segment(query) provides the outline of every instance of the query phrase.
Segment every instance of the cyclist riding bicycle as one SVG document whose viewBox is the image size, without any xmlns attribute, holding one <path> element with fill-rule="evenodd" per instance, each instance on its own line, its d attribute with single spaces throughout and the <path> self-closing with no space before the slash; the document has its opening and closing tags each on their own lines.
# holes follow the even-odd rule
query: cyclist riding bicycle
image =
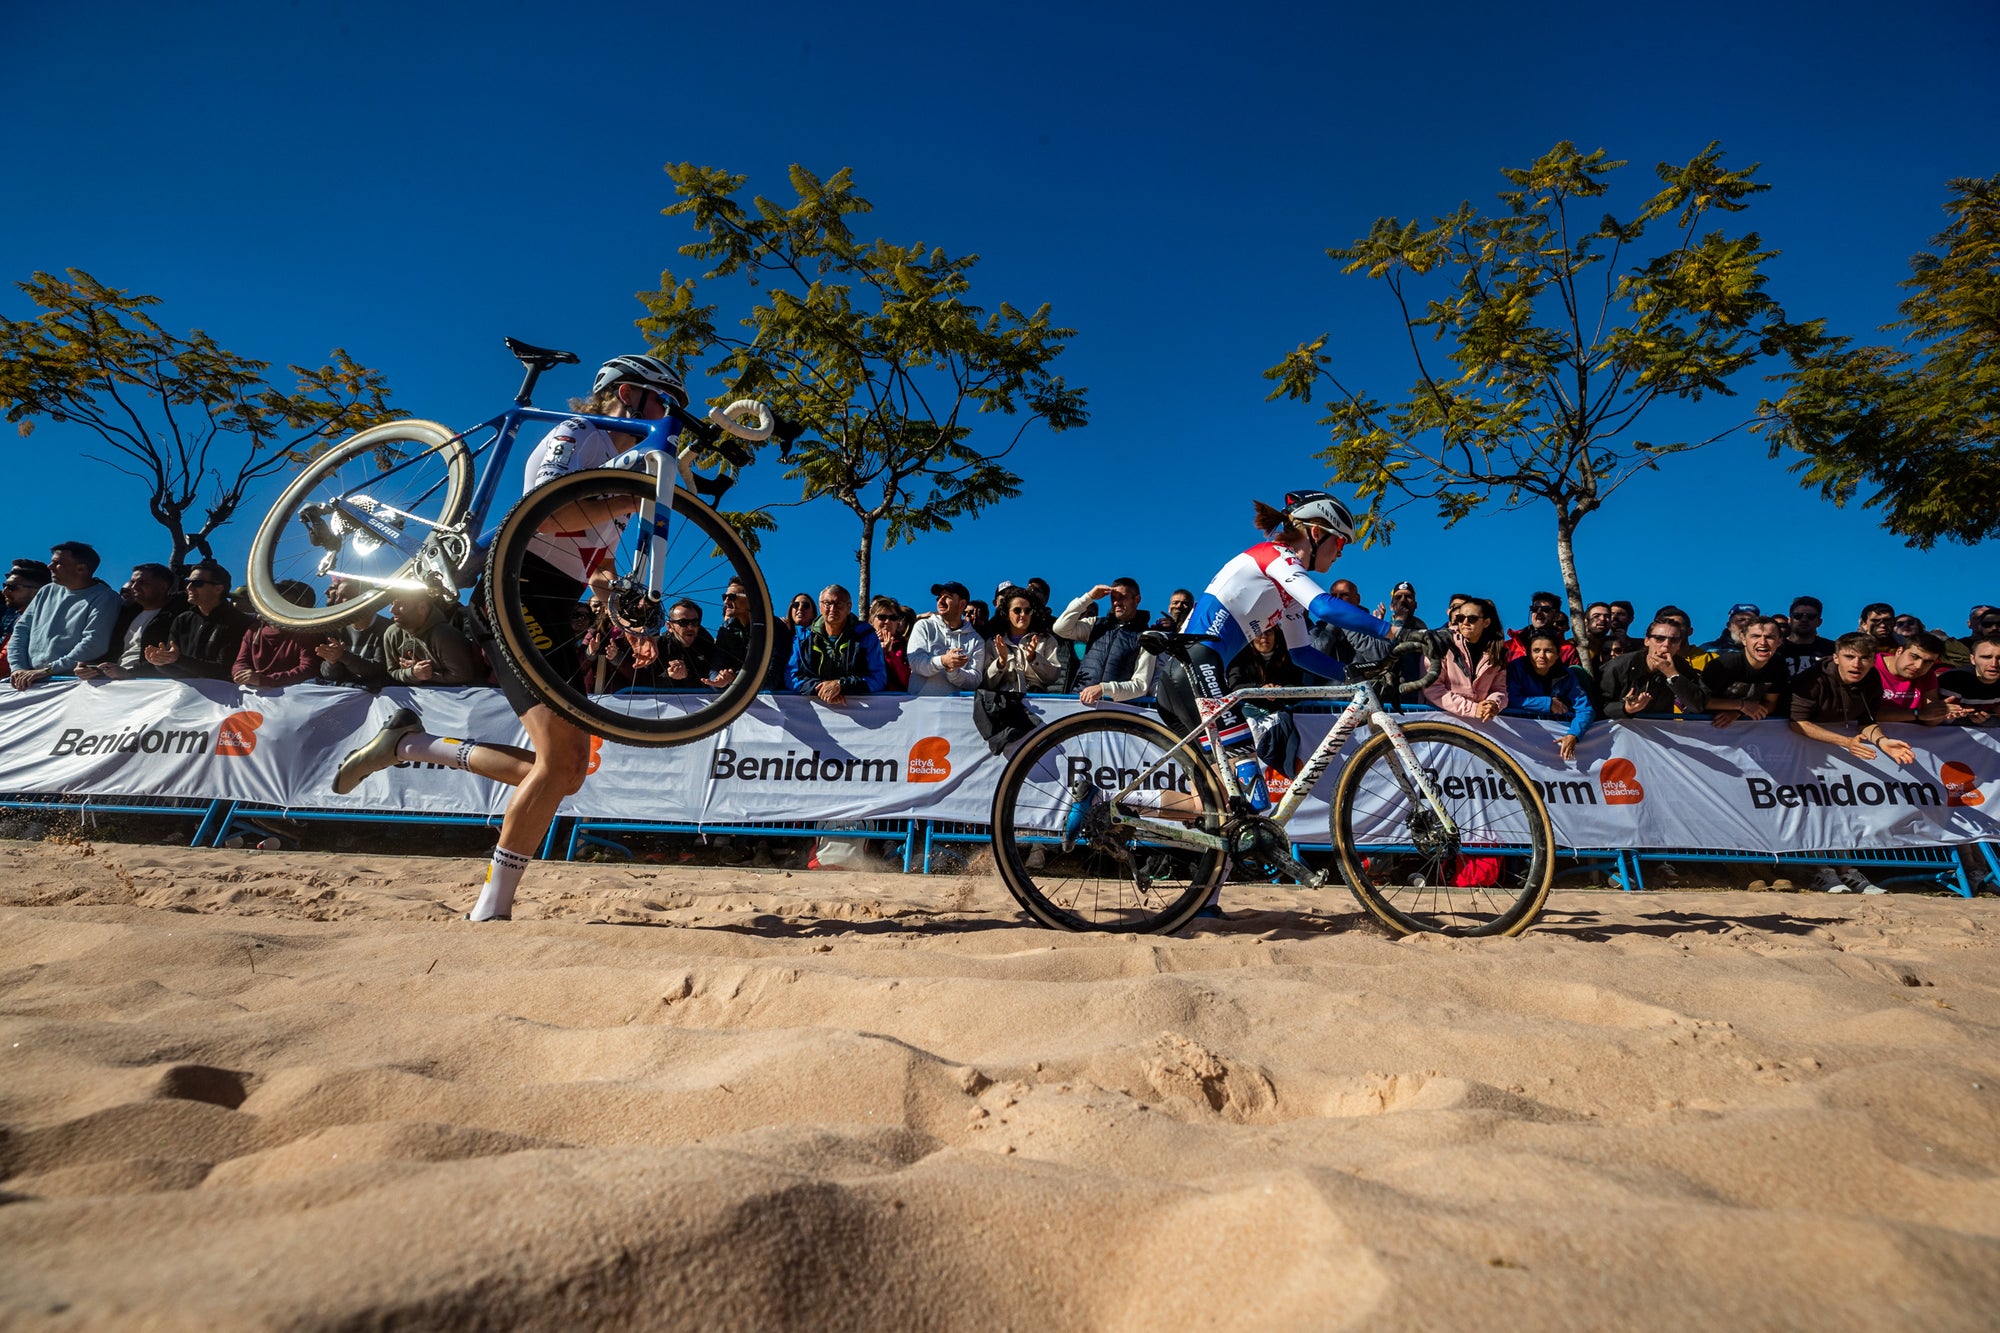
<svg viewBox="0 0 2000 1333">
<path fill-rule="evenodd" d="M 565 798 L 580 789 L 588 768 L 591 736 L 542 704 L 512 666 L 477 609 L 483 600 L 475 595 L 472 625 L 506 697 L 528 734 L 532 749 L 428 734 L 416 712 L 400 708 L 376 736 L 349 754 L 338 766 L 332 788 L 343 795 L 374 773 L 404 761 L 427 762 L 465 771 L 513 786 L 484 887 L 467 920 L 509 920 L 518 883 Z M 524 561 L 520 599 L 525 613 L 553 642 L 544 652 L 548 661 L 574 661 L 579 683 L 583 667 L 571 616 L 595 575 L 608 568 L 626 519 L 578 521 L 573 529 L 538 533 Z M 591 397 L 571 407 L 592 416 L 654 421 L 668 415 L 668 401 L 684 410 L 690 401 L 681 377 L 665 362 L 648 354 L 614 356 L 596 372 Z M 572 472 L 603 467 L 640 467 L 639 458 L 629 452 L 644 436 L 606 431 L 576 417 L 555 425 L 529 455 L 524 468 L 524 494 Z M 648 636 L 634 636 L 634 663 L 643 667 L 657 654 L 657 642 Z"/>
<path fill-rule="evenodd" d="M 1163 717 L 1179 732 L 1191 731 L 1200 719 L 1196 696 L 1217 700 L 1227 695 L 1226 667 L 1255 637 L 1277 631 L 1296 665 L 1332 680 L 1344 678 L 1344 666 L 1313 644 L 1308 625 L 1315 621 L 1386 638 L 1388 624 L 1325 591 L 1311 575 L 1328 571 L 1354 536 L 1353 516 L 1339 499 L 1319 489 L 1287 493 L 1282 510 L 1253 500 L 1254 522 L 1269 537 L 1230 560 L 1211 580 L 1181 629 L 1184 634 L 1214 636 L 1213 641 L 1185 645 L 1187 672 L 1170 663 L 1155 673 L 1156 661 L 1144 653 L 1132 679 L 1083 694 L 1084 702 L 1137 698 L 1151 689 Z M 1254 807 L 1269 806 L 1251 726 L 1235 708 L 1216 719 L 1222 742 Z"/>
</svg>

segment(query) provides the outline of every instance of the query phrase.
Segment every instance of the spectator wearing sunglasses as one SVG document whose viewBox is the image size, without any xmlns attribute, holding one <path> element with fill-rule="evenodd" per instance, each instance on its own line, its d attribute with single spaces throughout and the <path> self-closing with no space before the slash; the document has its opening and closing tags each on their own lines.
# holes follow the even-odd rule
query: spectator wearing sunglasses
<svg viewBox="0 0 2000 1333">
<path fill-rule="evenodd" d="M 1975 603 L 1967 617 L 1967 634 L 1961 638 L 1945 638 L 1944 665 L 1949 669 L 1969 666 L 1973 644 L 1982 636 L 2000 633 L 2000 607 Z"/>
<path fill-rule="evenodd" d="M 1901 645 L 1894 632 L 1896 614 L 1891 604 L 1884 602 L 1867 604 L 1862 608 L 1857 624 L 1858 631 L 1869 634 L 1874 641 L 1876 655 L 1893 653 Z"/>
<path fill-rule="evenodd" d="M 731 684 L 742 669 L 753 648 L 753 630 L 747 614 L 750 598 L 748 586 L 740 579 L 731 577 L 722 597 L 722 620 L 713 634 L 715 646 L 712 668 L 703 681 L 711 688 L 720 690 Z M 779 637 L 788 643 L 788 635 L 781 631 Z"/>
<path fill-rule="evenodd" d="M 186 679 L 231 680 L 243 638 L 257 628 L 257 622 L 227 600 L 231 582 L 228 571 L 216 561 L 204 560 L 190 569 L 183 582 L 189 606 L 169 623 L 163 641 L 149 644 L 144 650 L 145 660 L 163 675 Z"/>
<path fill-rule="evenodd" d="M 42 561 L 24 558 L 14 560 L 4 583 L 4 597 L 0 599 L 0 675 L 11 674 L 7 663 L 7 645 L 19 617 L 40 590 L 50 582 L 48 566 Z"/>
<path fill-rule="evenodd" d="M 1655 618 L 1648 628 L 1642 649 L 1612 658 L 1601 670 L 1599 683 L 1606 716 L 1617 718 L 1657 712 L 1698 713 L 1706 711 L 1706 694 L 1696 669 L 1682 653 L 1688 638 L 1683 622 L 1669 618 Z"/>
<path fill-rule="evenodd" d="M 1539 630 L 1555 630 L 1562 644 L 1561 661 L 1565 666 L 1578 664 L 1579 658 L 1573 645 L 1562 637 L 1562 603 L 1553 592 L 1536 592 L 1531 595 L 1528 625 L 1507 635 L 1506 655 L 1509 660 L 1517 660 L 1527 656 L 1527 647 L 1530 635 Z"/>
<path fill-rule="evenodd" d="M 1448 631 L 1432 640 L 1442 657 L 1439 678 L 1423 693 L 1426 702 L 1460 716 L 1484 722 L 1499 714 L 1508 705 L 1507 668 L 1509 637 L 1503 632 L 1494 603 L 1484 598 L 1454 596 L 1447 615 Z"/>
<path fill-rule="evenodd" d="M 714 689 L 709 679 L 716 674 L 717 640 L 704 626 L 702 609 L 692 600 L 680 599 L 668 608 L 665 627 L 659 638 L 658 654 L 653 673 L 662 687 L 673 690 Z"/>
<path fill-rule="evenodd" d="M 38 590 L 17 617 L 7 642 L 10 682 L 15 690 L 24 690 L 47 681 L 54 675 L 70 673 L 79 662 L 93 662 L 105 655 L 122 605 L 119 593 L 94 576 L 100 560 L 94 548 L 80 542 L 64 542 L 52 547 L 48 566 L 52 579 Z"/>
<path fill-rule="evenodd" d="M 1034 629 L 1037 608 L 1034 597 L 1023 588 L 1009 587 L 996 598 L 998 627 L 988 642 L 984 684 L 987 689 L 1025 693 L 1049 691 L 1059 687 L 1064 671 L 1054 636 Z"/>
<path fill-rule="evenodd" d="M 876 635 L 881 647 L 886 677 L 884 693 L 908 693 L 911 674 L 908 653 L 908 640 L 911 622 L 905 621 L 900 603 L 891 596 L 878 595 L 871 598 L 869 609 L 869 626 Z"/>
<path fill-rule="evenodd" d="M 1823 618 L 1823 605 L 1819 598 L 1803 595 L 1794 598 L 1790 605 L 1786 633 L 1781 643 L 1779 655 L 1789 676 L 1794 677 L 1832 656 L 1836 644 L 1819 633 Z"/>
</svg>

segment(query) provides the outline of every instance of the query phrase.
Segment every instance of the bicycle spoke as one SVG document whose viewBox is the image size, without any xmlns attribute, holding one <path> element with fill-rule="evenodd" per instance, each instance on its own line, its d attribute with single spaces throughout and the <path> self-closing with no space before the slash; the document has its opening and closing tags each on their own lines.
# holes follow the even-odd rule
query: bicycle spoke
<svg viewBox="0 0 2000 1333">
<path fill-rule="evenodd" d="M 1039 732 L 1011 759 L 996 792 L 994 822 L 996 858 L 1009 889 L 1039 921 L 1065 929 L 1156 930 L 1176 928 L 1200 904 L 1220 875 L 1220 849 L 1193 847 L 1176 840 L 1162 816 L 1164 804 L 1195 818 L 1220 804 L 1219 791 L 1207 769 L 1190 775 L 1167 757 L 1175 752 L 1174 739 L 1154 722 L 1127 713 L 1068 717 Z M 1143 784 L 1119 803 L 1116 818 L 1110 802 L 1120 789 L 1136 782 Z M 1089 792 L 1076 819 L 1079 783 Z"/>
<path fill-rule="evenodd" d="M 1336 800 L 1334 836 L 1351 889 L 1390 929 L 1465 934 L 1511 933 L 1523 927 L 1538 912 L 1551 875 L 1552 840 L 1540 798 L 1503 753 L 1484 738 L 1443 722 L 1418 722 L 1404 728 L 1417 768 L 1427 777 L 1448 821 L 1416 794 L 1422 785 L 1383 737 L 1364 746 L 1343 774 Z"/>
</svg>

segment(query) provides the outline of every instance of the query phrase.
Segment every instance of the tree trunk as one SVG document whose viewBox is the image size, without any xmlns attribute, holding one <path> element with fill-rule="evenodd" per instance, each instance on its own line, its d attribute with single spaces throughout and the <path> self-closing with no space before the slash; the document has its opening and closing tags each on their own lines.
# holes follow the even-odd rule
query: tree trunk
<svg viewBox="0 0 2000 1333">
<path fill-rule="evenodd" d="M 871 591 L 872 551 L 876 519 L 873 515 L 863 515 L 862 520 L 862 538 L 857 554 L 857 588 L 855 596 L 855 614 L 865 621 L 867 617 Z"/>
<path fill-rule="evenodd" d="M 1577 521 L 1565 510 L 1558 509 L 1557 549 L 1559 568 L 1563 580 L 1573 635 L 1580 660 L 1586 669 L 1594 673 L 1599 665 L 1590 649 L 1586 613 L 1574 556 L 1573 537 Z"/>
</svg>

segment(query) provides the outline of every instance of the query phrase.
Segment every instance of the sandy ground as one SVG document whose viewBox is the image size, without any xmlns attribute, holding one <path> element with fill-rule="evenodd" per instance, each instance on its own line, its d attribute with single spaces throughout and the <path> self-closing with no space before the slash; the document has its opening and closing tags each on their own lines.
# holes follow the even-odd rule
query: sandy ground
<svg viewBox="0 0 2000 1333">
<path fill-rule="evenodd" d="M 1025 927 L 995 879 L 582 865 L 532 869 L 515 923 L 474 927 L 458 920 L 481 869 L 472 861 L 0 842 L 0 1323 L 10 1327 L 746 1327 L 1992 1328 L 2000 1318 L 2000 900 L 1557 891 L 1539 928 L 1515 941 L 1390 940 L 1368 928 L 1347 896 L 1231 887 L 1234 919 L 1180 938 L 1071 936 Z"/>
</svg>

